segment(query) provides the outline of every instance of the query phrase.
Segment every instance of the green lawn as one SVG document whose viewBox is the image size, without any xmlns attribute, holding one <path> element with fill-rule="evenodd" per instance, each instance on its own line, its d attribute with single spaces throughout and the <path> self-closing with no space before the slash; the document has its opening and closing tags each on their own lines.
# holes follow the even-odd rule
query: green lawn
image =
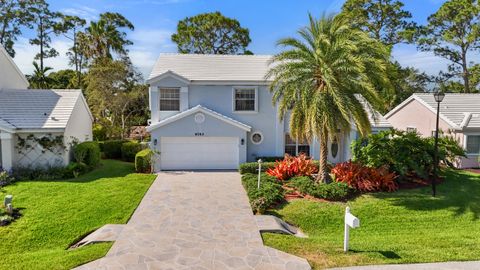
<svg viewBox="0 0 480 270">
<path fill-rule="evenodd" d="M 69 269 L 73 267 L 104 256 L 110 247 L 112 243 L 96 244 L 68 251 L 69 246 L 83 236 L 105 224 L 112 223 L 126 223 L 154 179 L 153 175 L 135 174 L 133 164 L 118 161 L 104 160 L 101 167 L 87 174 L 76 179 L 60 181 L 37 181 L 19 182 L 6 187 L 2 195 L 13 194 L 14 198 L 13 203 L 15 208 L 20 208 L 23 216 L 8 226 L 0 228 L 0 269 Z"/>
<path fill-rule="evenodd" d="M 301 239 L 290 236 L 271 234 L 263 234 L 264 241 L 268 245 L 308 259 L 315 269 L 338 266 L 390 263 L 404 263 L 473 260 L 480 260 L 480 175 L 471 173 L 456 171 L 446 171 L 446 182 L 438 186 L 438 196 L 432 199 L 430 188 L 405 190 L 394 193 L 381 193 L 364 195 L 348 203 L 320 203 L 303 200 L 294 201 L 273 212 L 283 218 L 288 222 L 299 226 L 309 235 L 309 239 Z M 353 214 L 361 219 L 361 227 L 351 231 L 351 251 L 347 254 L 343 254 L 343 216 L 346 205 L 350 205 Z"/>
</svg>

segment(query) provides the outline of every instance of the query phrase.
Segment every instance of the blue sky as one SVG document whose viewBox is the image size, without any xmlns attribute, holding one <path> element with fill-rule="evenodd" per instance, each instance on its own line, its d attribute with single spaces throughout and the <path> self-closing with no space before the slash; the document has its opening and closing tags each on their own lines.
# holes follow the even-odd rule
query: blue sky
<svg viewBox="0 0 480 270">
<path fill-rule="evenodd" d="M 316 16 L 326 13 L 338 12 L 345 0 L 244 0 L 240 1 L 226 0 L 76 0 L 72 1 L 56 0 L 48 0 L 53 10 L 75 15 L 91 20 L 96 20 L 99 14 L 106 11 L 119 12 L 128 18 L 135 26 L 135 30 L 129 33 L 129 37 L 135 44 L 129 47 L 131 57 L 134 64 L 145 76 L 149 73 L 160 52 L 176 52 L 176 46 L 171 42 L 170 37 L 175 30 L 178 21 L 186 17 L 205 12 L 218 11 L 229 17 L 233 17 L 240 21 L 241 25 L 249 29 L 252 42 L 248 48 L 256 54 L 271 54 L 277 52 L 275 43 L 279 38 L 295 35 L 295 31 L 306 24 L 308 12 Z M 430 74 L 435 74 L 446 66 L 446 61 L 438 58 L 429 53 L 417 51 L 414 45 L 399 45 L 394 48 L 394 56 L 402 65 L 415 67 Z M 438 9 L 445 0 L 404 0 L 405 8 L 411 12 L 415 21 L 424 25 L 428 16 Z M 32 60 L 37 48 L 28 44 L 31 33 L 26 31 L 16 44 L 17 55 L 14 60 L 27 75 L 32 69 Z M 53 46 L 60 52 L 60 56 L 54 59 L 48 59 L 46 64 L 56 69 L 68 68 L 68 62 L 65 53 L 71 45 L 69 41 L 61 37 L 54 38 Z"/>
</svg>

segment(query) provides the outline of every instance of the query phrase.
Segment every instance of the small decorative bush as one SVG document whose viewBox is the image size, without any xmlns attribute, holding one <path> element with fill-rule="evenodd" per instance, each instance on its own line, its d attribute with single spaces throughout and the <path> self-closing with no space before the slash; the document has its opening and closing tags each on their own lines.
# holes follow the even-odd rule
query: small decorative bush
<svg viewBox="0 0 480 270">
<path fill-rule="evenodd" d="M 136 154 L 135 159 L 135 166 L 136 172 L 141 173 L 151 173 L 152 171 L 152 161 L 153 151 L 150 149 L 144 149 Z"/>
<path fill-rule="evenodd" d="M 6 186 L 7 185 L 12 182 L 13 182 L 14 179 L 8 172 L 0 170 L 0 187 Z"/>
<path fill-rule="evenodd" d="M 335 201 L 343 200 L 351 194 L 351 190 L 346 183 L 333 182 L 328 184 L 320 183 L 315 183 L 310 177 L 304 176 L 296 177 L 290 179 L 289 186 L 293 187 L 301 193 L 305 195 L 309 195 L 314 197 L 328 200 Z"/>
<path fill-rule="evenodd" d="M 134 141 L 129 141 L 131 142 L 126 142 L 122 144 L 121 148 L 121 152 L 122 160 L 129 162 L 134 162 L 136 154 L 142 150 L 144 148 L 143 145 L 138 142 Z"/>
<path fill-rule="evenodd" d="M 269 176 L 264 173 L 261 174 L 260 189 L 257 189 L 258 182 L 258 174 L 253 174 L 247 173 L 242 176 L 242 181 L 243 185 L 247 192 L 250 202 L 252 208 L 254 212 L 259 213 L 264 213 L 264 211 L 283 200 L 283 189 L 279 182 L 273 177 Z"/>
<path fill-rule="evenodd" d="M 392 192 L 398 189 L 397 183 L 395 182 L 396 174 L 389 172 L 386 167 L 374 168 L 364 166 L 359 163 L 349 161 L 347 162 L 337 164 L 332 170 L 336 182 L 341 182 L 346 184 L 350 187 L 361 192 L 368 192 L 383 191 Z"/>
<path fill-rule="evenodd" d="M 100 149 L 97 143 L 95 142 L 84 142 L 74 146 L 73 150 L 74 156 L 75 161 L 79 163 L 83 163 L 92 168 L 97 167 L 100 161 Z"/>
<path fill-rule="evenodd" d="M 99 124 L 95 124 L 93 127 L 92 131 L 93 135 L 93 139 L 96 141 L 103 141 L 107 139 L 107 130 L 104 126 Z"/>
<path fill-rule="evenodd" d="M 84 163 L 72 162 L 64 169 L 64 173 L 63 177 L 68 179 L 69 178 L 76 178 L 86 173 L 90 170 L 88 166 Z"/>
<path fill-rule="evenodd" d="M 295 176 L 310 176 L 318 171 L 318 166 L 315 165 L 312 160 L 308 158 L 305 154 L 301 154 L 300 156 L 294 157 L 285 154 L 284 160 L 275 162 L 275 167 L 265 171 L 268 175 L 276 177 L 279 180 L 284 181 L 289 179 Z"/>
<path fill-rule="evenodd" d="M 106 159 L 121 159 L 122 155 L 121 146 L 122 148 L 123 143 L 128 142 L 125 140 L 112 140 L 108 141 L 104 141 L 103 146 L 103 151 Z"/>
<path fill-rule="evenodd" d="M 258 173 L 258 168 L 259 166 L 257 162 L 248 162 L 246 163 L 240 164 L 239 169 L 240 174 L 244 174 L 249 173 L 254 174 Z M 274 167 L 276 163 L 272 162 L 263 162 L 262 165 L 262 172 L 264 172 L 269 169 Z"/>
</svg>

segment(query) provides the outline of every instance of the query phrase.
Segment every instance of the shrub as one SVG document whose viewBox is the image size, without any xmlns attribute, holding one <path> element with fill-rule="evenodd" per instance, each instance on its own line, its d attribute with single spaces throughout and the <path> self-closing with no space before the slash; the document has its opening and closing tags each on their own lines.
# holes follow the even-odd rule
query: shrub
<svg viewBox="0 0 480 270">
<path fill-rule="evenodd" d="M 240 164 L 239 169 L 240 174 L 244 174 L 249 173 L 254 174 L 258 173 L 258 163 L 256 162 L 246 162 L 248 163 L 244 163 Z M 274 167 L 276 163 L 272 162 L 263 162 L 262 165 L 262 172 L 264 172 L 269 169 Z"/>
<path fill-rule="evenodd" d="M 65 168 L 62 166 L 54 166 L 50 167 L 44 167 L 46 168 L 40 167 L 36 168 L 30 167 L 16 167 L 12 169 L 11 176 L 16 180 L 59 180 L 64 178 Z"/>
<path fill-rule="evenodd" d="M 93 139 L 96 141 L 103 141 L 107 139 L 107 130 L 103 125 L 95 124 L 93 127 L 92 131 L 93 135 Z"/>
<path fill-rule="evenodd" d="M 347 184 L 343 183 L 334 182 L 327 184 L 322 183 L 316 184 L 310 177 L 304 176 L 295 177 L 290 180 L 289 186 L 293 187 L 301 193 L 309 195 L 318 198 L 335 201 L 342 200 L 350 195 L 350 189 Z"/>
<path fill-rule="evenodd" d="M 279 180 L 285 181 L 295 176 L 309 176 L 317 172 L 318 172 L 318 166 L 315 165 L 312 160 L 307 158 L 306 154 L 301 154 L 300 156 L 294 157 L 287 155 L 285 157 L 282 161 L 275 162 L 275 167 L 267 170 L 266 173 L 277 178 Z"/>
<path fill-rule="evenodd" d="M 14 180 L 13 177 L 8 174 L 8 172 L 0 170 L 0 187 L 6 186 Z"/>
<path fill-rule="evenodd" d="M 383 191 L 392 192 L 398 189 L 397 183 L 395 182 L 396 174 L 389 172 L 385 166 L 378 168 L 367 167 L 355 162 L 348 161 L 346 162 L 337 164 L 332 170 L 336 182 L 341 182 L 356 190 L 363 192 L 368 192 Z"/>
<path fill-rule="evenodd" d="M 141 173 L 150 173 L 152 172 L 151 167 L 152 169 L 152 157 L 153 153 L 151 149 L 144 149 L 136 154 L 135 159 L 135 166 L 136 172 Z"/>
<path fill-rule="evenodd" d="M 260 189 L 257 189 L 258 182 L 258 174 L 253 174 L 247 173 L 242 176 L 242 181 L 243 185 L 247 192 L 250 202 L 253 211 L 257 213 L 264 213 L 264 211 L 283 200 L 283 189 L 279 182 L 273 177 L 269 176 L 264 173 L 261 174 Z"/>
<path fill-rule="evenodd" d="M 100 160 L 100 149 L 97 143 L 95 142 L 84 142 L 74 146 L 73 150 L 74 156 L 75 161 L 79 163 L 83 163 L 92 168 L 97 166 L 99 164 Z"/>
<path fill-rule="evenodd" d="M 417 133 L 411 132 L 407 132 L 391 129 L 393 130 L 383 131 L 377 134 L 371 134 L 365 139 L 360 139 L 352 143 L 353 161 L 358 162 L 370 167 L 378 168 L 386 165 L 388 169 L 403 177 L 414 174 L 427 179 L 433 170 L 434 158 L 434 138 L 422 138 Z M 456 140 L 450 137 L 439 138 L 439 160 L 448 165 L 453 165 L 453 161 L 460 156 L 465 156 L 465 152 L 458 144 Z"/>
<path fill-rule="evenodd" d="M 111 140 L 109 141 L 104 141 L 103 145 L 103 149 L 105 157 L 105 158 L 110 159 L 121 159 L 122 155 L 121 148 L 123 143 L 128 142 L 125 140 Z"/>
<path fill-rule="evenodd" d="M 129 162 L 134 162 L 136 154 L 142 150 L 144 148 L 143 145 L 138 142 L 134 141 L 129 141 L 131 142 L 126 142 L 122 144 L 121 148 L 121 152 L 122 160 Z"/>
<path fill-rule="evenodd" d="M 71 163 L 65 167 L 63 177 L 66 178 L 77 178 L 77 177 L 86 173 L 89 171 L 89 166 L 84 163 L 73 162 Z"/>
</svg>

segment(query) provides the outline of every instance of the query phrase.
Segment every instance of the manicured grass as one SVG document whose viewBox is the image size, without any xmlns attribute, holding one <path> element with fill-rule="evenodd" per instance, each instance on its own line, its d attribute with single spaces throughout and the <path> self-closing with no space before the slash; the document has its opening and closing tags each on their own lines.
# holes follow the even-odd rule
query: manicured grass
<svg viewBox="0 0 480 270">
<path fill-rule="evenodd" d="M 60 181 L 34 181 L 18 182 L 6 187 L 1 195 L 12 194 L 14 207 L 21 209 L 22 217 L 6 227 L 0 227 L 0 269 L 69 269 L 87 262 L 104 256 L 110 247 L 112 243 L 95 244 L 73 250 L 68 250 L 69 246 L 90 232 L 108 223 L 126 223 L 154 179 L 154 175 L 134 174 L 134 164 L 110 160 L 104 160 L 101 167 L 87 174 L 76 179 Z"/>
<path fill-rule="evenodd" d="M 293 201 L 272 212 L 284 218 L 287 222 L 298 225 L 309 235 L 309 239 L 301 239 L 290 236 L 271 234 L 263 234 L 264 241 L 268 245 L 305 258 L 317 269 L 339 266 L 394 263 L 438 262 L 443 261 L 480 260 L 480 174 L 456 171 L 446 171 L 446 181 L 438 186 L 438 196 L 432 199 L 430 188 L 404 190 L 394 193 L 379 193 L 362 196 L 348 203 L 321 203 L 302 200 Z M 361 219 L 361 228 L 351 230 L 351 251 L 347 254 L 343 253 L 343 218 L 346 205 L 351 207 L 352 213 Z"/>
</svg>

